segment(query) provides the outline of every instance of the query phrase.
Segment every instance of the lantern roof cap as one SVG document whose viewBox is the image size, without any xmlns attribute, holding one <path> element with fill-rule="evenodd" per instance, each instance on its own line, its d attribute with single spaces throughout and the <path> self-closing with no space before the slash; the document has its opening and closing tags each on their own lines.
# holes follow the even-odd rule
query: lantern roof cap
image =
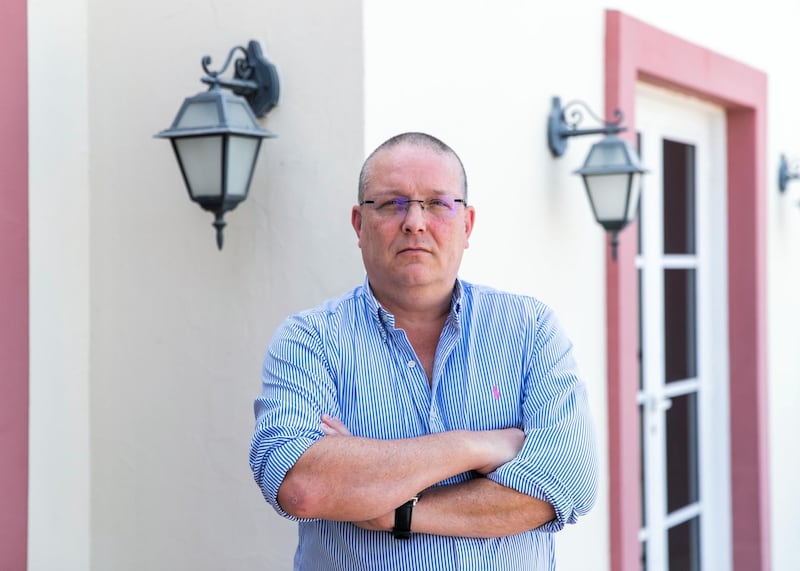
<svg viewBox="0 0 800 571">
<path fill-rule="evenodd" d="M 612 134 L 593 144 L 583 166 L 573 173 L 583 176 L 606 175 L 637 173 L 642 174 L 649 171 L 642 167 L 637 154 L 631 147 L 629 143 L 613 134 Z"/>
<path fill-rule="evenodd" d="M 180 108 L 171 126 L 155 135 L 158 138 L 173 138 L 194 137 L 207 135 L 228 134 L 252 137 L 273 138 L 274 134 L 260 126 L 247 100 L 243 97 L 222 89 L 217 85 L 213 85 L 210 89 L 186 98 Z"/>
</svg>

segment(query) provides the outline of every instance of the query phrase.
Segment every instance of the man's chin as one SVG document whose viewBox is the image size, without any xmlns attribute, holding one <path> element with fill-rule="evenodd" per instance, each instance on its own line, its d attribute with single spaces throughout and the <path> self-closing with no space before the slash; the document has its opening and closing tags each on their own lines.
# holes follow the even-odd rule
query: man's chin
<svg viewBox="0 0 800 571">
<path fill-rule="evenodd" d="M 392 282 L 406 287 L 424 286 L 434 281 L 430 271 L 419 264 L 409 264 L 392 272 Z"/>
</svg>

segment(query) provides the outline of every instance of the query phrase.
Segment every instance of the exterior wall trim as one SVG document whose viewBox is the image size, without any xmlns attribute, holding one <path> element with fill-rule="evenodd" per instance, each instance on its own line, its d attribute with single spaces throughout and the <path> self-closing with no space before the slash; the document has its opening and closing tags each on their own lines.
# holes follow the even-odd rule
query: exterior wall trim
<svg viewBox="0 0 800 571">
<path fill-rule="evenodd" d="M 0 5 L 0 52 L 13 55 L 7 61 L 5 75 L 12 79 L 0 92 L 0 185 L 3 205 L 0 211 L 0 225 L 3 235 L 0 246 L 0 358 L 0 467 L 0 568 L 12 570 L 24 570 L 27 566 L 28 481 L 29 308 L 28 261 L 28 147 L 27 0 L 4 0 Z"/>
<path fill-rule="evenodd" d="M 655 28 L 616 10 L 606 11 L 605 78 L 605 110 L 608 117 L 618 108 L 624 112 L 631 142 L 636 133 L 635 86 L 639 80 L 705 99 L 722 106 L 726 110 L 727 136 L 728 254 L 731 486 L 733 565 L 736 571 L 766 571 L 771 568 L 767 396 L 766 284 L 766 136 L 767 78 L 765 73 Z M 640 517 L 639 449 L 636 395 L 638 385 L 636 305 L 637 293 L 635 227 L 622 233 L 616 262 L 611 259 L 610 247 L 606 249 L 606 264 L 608 343 L 607 351 L 610 489 L 610 569 L 629 571 L 641 569 L 638 536 Z"/>
</svg>

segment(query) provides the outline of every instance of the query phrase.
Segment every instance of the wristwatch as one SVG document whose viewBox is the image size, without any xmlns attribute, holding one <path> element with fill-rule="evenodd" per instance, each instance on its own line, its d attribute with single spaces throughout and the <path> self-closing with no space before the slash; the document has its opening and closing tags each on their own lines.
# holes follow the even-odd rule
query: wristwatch
<svg viewBox="0 0 800 571">
<path fill-rule="evenodd" d="M 397 539 L 408 539 L 411 535 L 411 524 L 413 507 L 417 504 L 419 497 L 418 495 L 410 499 L 395 510 L 395 517 L 394 526 L 392 530 L 393 537 Z"/>
</svg>

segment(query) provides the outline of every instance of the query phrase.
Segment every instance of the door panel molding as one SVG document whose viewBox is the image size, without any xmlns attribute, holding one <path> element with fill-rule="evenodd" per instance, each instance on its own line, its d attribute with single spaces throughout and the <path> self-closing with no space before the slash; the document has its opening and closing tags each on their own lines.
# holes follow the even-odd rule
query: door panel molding
<svg viewBox="0 0 800 571">
<path fill-rule="evenodd" d="M 617 108 L 625 114 L 629 129 L 625 135 L 631 143 L 636 130 L 635 93 L 637 80 L 699 97 L 724 107 L 726 116 L 728 285 L 731 470 L 733 567 L 737 571 L 767 571 L 770 567 L 769 490 L 766 347 L 766 142 L 767 80 L 766 73 L 667 33 L 616 10 L 606 11 L 605 78 L 605 113 L 610 117 Z M 637 338 L 637 315 L 636 224 L 621 233 L 617 262 L 612 259 L 610 249 L 606 246 L 606 273 L 608 414 L 610 521 L 610 567 L 616 571 L 639 570 L 638 530 L 640 513 L 639 452 L 636 394 L 638 389 Z"/>
<path fill-rule="evenodd" d="M 2 213 L 3 238 L 0 242 L 0 351 L 0 420 L 0 558 L 0 569 L 25 569 L 27 561 L 28 489 L 29 319 L 28 200 L 28 133 L 27 4 L 25 0 L 3 0 L 0 4 L 0 45 L 3 54 L 7 54 L 5 75 L 12 78 L 0 93 L 0 168 L 3 200 Z"/>
<path fill-rule="evenodd" d="M 653 517 L 664 505 L 647 506 L 649 534 L 653 539 L 646 544 L 648 569 L 666 569 L 666 550 L 657 544 L 672 536 L 665 531 L 698 516 L 700 569 L 731 569 L 729 440 L 727 347 L 715 341 L 727 336 L 727 283 L 725 238 L 717 233 L 726 221 L 725 168 L 725 112 L 720 106 L 639 82 L 636 94 L 637 129 L 641 143 L 641 159 L 652 172 L 643 182 L 642 201 L 639 217 L 642 249 L 635 263 L 642 273 L 642 305 L 644 380 L 638 402 L 658 403 L 669 412 L 650 406 L 649 415 L 666 415 L 666 422 L 642 433 L 644 449 L 651 458 L 653 451 L 668 454 L 663 473 L 644 463 L 645 487 L 652 490 L 651 500 L 664 494 L 667 499 L 665 512 Z M 669 314 L 665 302 L 667 273 L 677 270 L 693 276 L 688 307 L 696 307 L 688 337 L 675 330 L 679 340 L 696 342 L 689 352 L 668 354 L 665 337 Z M 689 448 L 679 452 L 679 441 L 671 442 L 670 417 L 682 405 L 695 429 L 684 427 L 694 435 Z M 668 364 L 675 357 L 687 358 L 694 364 L 681 375 Z M 682 482 L 694 489 L 696 496 L 670 496 Z M 686 203 L 665 200 L 684 185 Z M 683 480 L 691 475 L 679 467 L 696 466 L 696 480 Z M 677 438 L 692 438 L 677 424 Z M 671 460 L 668 452 L 693 455 Z M 692 252 L 684 254 L 665 254 L 666 250 Z M 673 423 L 682 417 L 672 416 Z M 679 176 L 683 168 L 686 179 Z M 671 228 L 680 232 L 664 232 Z"/>
</svg>

